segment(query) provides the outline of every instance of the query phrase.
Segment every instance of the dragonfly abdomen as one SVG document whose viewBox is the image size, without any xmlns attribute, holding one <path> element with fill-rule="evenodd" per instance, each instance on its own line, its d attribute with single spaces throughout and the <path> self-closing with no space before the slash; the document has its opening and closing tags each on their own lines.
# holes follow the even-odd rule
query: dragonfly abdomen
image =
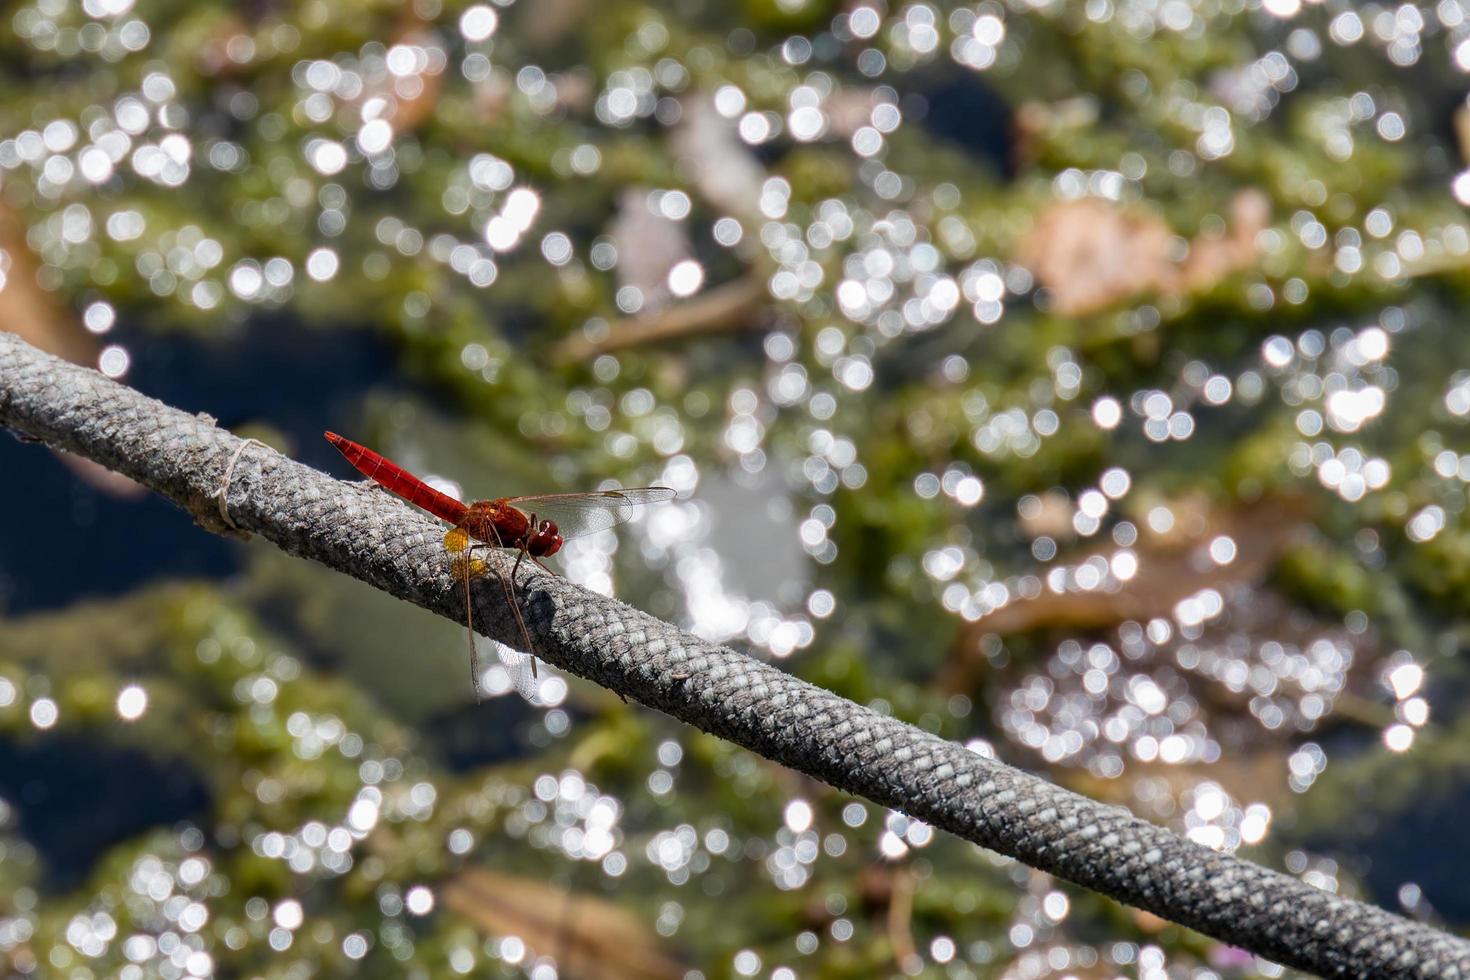
<svg viewBox="0 0 1470 980">
<path fill-rule="evenodd" d="M 464 503 L 435 489 L 378 453 L 332 432 L 326 432 L 325 436 L 329 442 L 337 448 L 350 463 L 367 477 L 396 495 L 448 523 L 458 526 L 463 520 L 468 509 Z"/>
</svg>

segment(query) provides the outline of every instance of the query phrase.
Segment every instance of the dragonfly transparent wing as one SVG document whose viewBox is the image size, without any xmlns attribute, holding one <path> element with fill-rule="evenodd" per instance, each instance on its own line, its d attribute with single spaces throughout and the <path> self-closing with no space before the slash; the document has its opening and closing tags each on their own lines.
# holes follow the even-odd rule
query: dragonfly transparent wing
<svg viewBox="0 0 1470 980">
<path fill-rule="evenodd" d="M 497 695 L 513 688 L 525 699 L 532 700 L 537 690 L 537 659 L 532 655 L 518 652 L 506 645 L 477 634 L 473 626 L 473 604 L 470 592 L 472 580 L 485 575 L 492 568 L 482 559 L 474 557 L 468 534 L 458 527 L 445 534 L 444 543 L 452 558 L 455 575 L 464 581 L 466 606 L 466 625 L 469 644 L 471 679 L 478 700 L 483 689 Z M 520 611 L 518 595 L 509 578 L 498 568 L 493 573 L 502 586 L 506 602 L 514 618 L 527 650 L 533 650 L 533 645 Z M 498 659 L 500 666 L 485 667 Z"/>
<path fill-rule="evenodd" d="M 538 672 L 534 669 L 535 659 L 502 643 L 477 634 L 474 638 L 478 654 L 477 659 L 480 668 L 479 689 L 492 697 L 507 693 L 512 689 L 528 702 L 537 703 L 539 688 Z"/>
<path fill-rule="evenodd" d="M 540 520 L 549 519 L 556 523 L 562 538 L 567 539 L 593 534 L 617 526 L 632 518 L 642 507 L 675 499 L 676 491 L 665 487 L 646 487 L 605 491 L 513 497 L 508 501 L 520 510 Z"/>
</svg>

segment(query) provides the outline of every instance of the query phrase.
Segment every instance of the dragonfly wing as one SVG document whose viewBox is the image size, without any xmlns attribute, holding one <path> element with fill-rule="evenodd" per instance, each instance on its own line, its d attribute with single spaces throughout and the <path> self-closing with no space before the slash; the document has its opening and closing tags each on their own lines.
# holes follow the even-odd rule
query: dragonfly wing
<svg viewBox="0 0 1470 980">
<path fill-rule="evenodd" d="M 569 539 L 597 533 L 619 525 L 632 518 L 642 507 L 675 499 L 676 491 L 665 487 L 646 487 L 583 493 L 555 494 L 509 498 L 509 503 L 539 520 L 549 519 L 556 523 L 562 538 Z"/>
<path fill-rule="evenodd" d="M 503 644 L 497 644 L 496 652 L 501 664 L 506 671 L 512 685 L 519 695 L 526 700 L 534 703 L 538 701 L 540 684 L 533 656 L 521 653 Z"/>
<path fill-rule="evenodd" d="M 536 703 L 539 690 L 539 684 L 533 658 L 499 642 L 477 634 L 475 638 L 481 672 L 480 682 L 482 690 L 492 696 L 506 693 L 512 689 L 528 702 Z"/>
</svg>

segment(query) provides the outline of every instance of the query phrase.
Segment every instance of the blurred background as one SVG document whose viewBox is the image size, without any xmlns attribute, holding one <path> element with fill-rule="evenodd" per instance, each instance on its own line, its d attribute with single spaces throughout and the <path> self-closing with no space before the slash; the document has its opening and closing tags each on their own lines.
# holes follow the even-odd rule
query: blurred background
<svg viewBox="0 0 1470 980">
<path fill-rule="evenodd" d="M 1180 0 L 502 2 L 38 0 L 0 7 L 0 328 L 346 478 L 358 477 L 319 435 L 334 428 L 469 498 L 663 483 L 682 495 L 618 530 L 570 543 L 555 563 L 565 575 L 841 693 L 1204 842 L 1451 930 L 1470 929 L 1466 613 L 1470 603 L 1470 337 L 1462 313 L 1470 284 L 1470 4 Z M 170 505 L 98 468 L 5 438 L 0 448 L 0 953 L 5 974 L 40 977 L 364 976 L 586 978 L 1009 977 L 1278 977 L 1279 968 L 829 789 L 548 668 L 526 698 L 492 661 L 477 705 L 456 626 L 267 545 L 211 537 Z"/>
</svg>

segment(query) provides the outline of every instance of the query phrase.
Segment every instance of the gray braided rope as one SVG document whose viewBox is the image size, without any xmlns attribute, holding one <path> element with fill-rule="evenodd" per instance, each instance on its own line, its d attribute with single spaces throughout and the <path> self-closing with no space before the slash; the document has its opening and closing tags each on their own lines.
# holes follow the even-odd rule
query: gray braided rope
<svg viewBox="0 0 1470 980">
<path fill-rule="evenodd" d="M 821 689 L 725 647 L 710 644 L 619 602 L 584 590 L 555 575 L 524 577 L 525 622 L 544 660 L 784 765 L 1028 864 L 1286 965 L 1333 977 L 1470 978 L 1470 942 L 1318 889 L 1288 876 L 1195 844 L 1118 808 L 1097 803 Z M 332 478 L 259 445 L 249 447 L 206 417 L 189 415 L 0 333 L 0 425 L 102 463 L 173 499 L 209 529 L 227 533 L 216 494 L 233 459 L 225 504 L 235 526 L 451 619 L 464 622 L 464 595 L 442 548 L 442 526 L 383 493 Z M 498 588 L 487 588 L 474 598 L 475 624 L 488 636 L 513 641 L 519 635 Z"/>
</svg>

